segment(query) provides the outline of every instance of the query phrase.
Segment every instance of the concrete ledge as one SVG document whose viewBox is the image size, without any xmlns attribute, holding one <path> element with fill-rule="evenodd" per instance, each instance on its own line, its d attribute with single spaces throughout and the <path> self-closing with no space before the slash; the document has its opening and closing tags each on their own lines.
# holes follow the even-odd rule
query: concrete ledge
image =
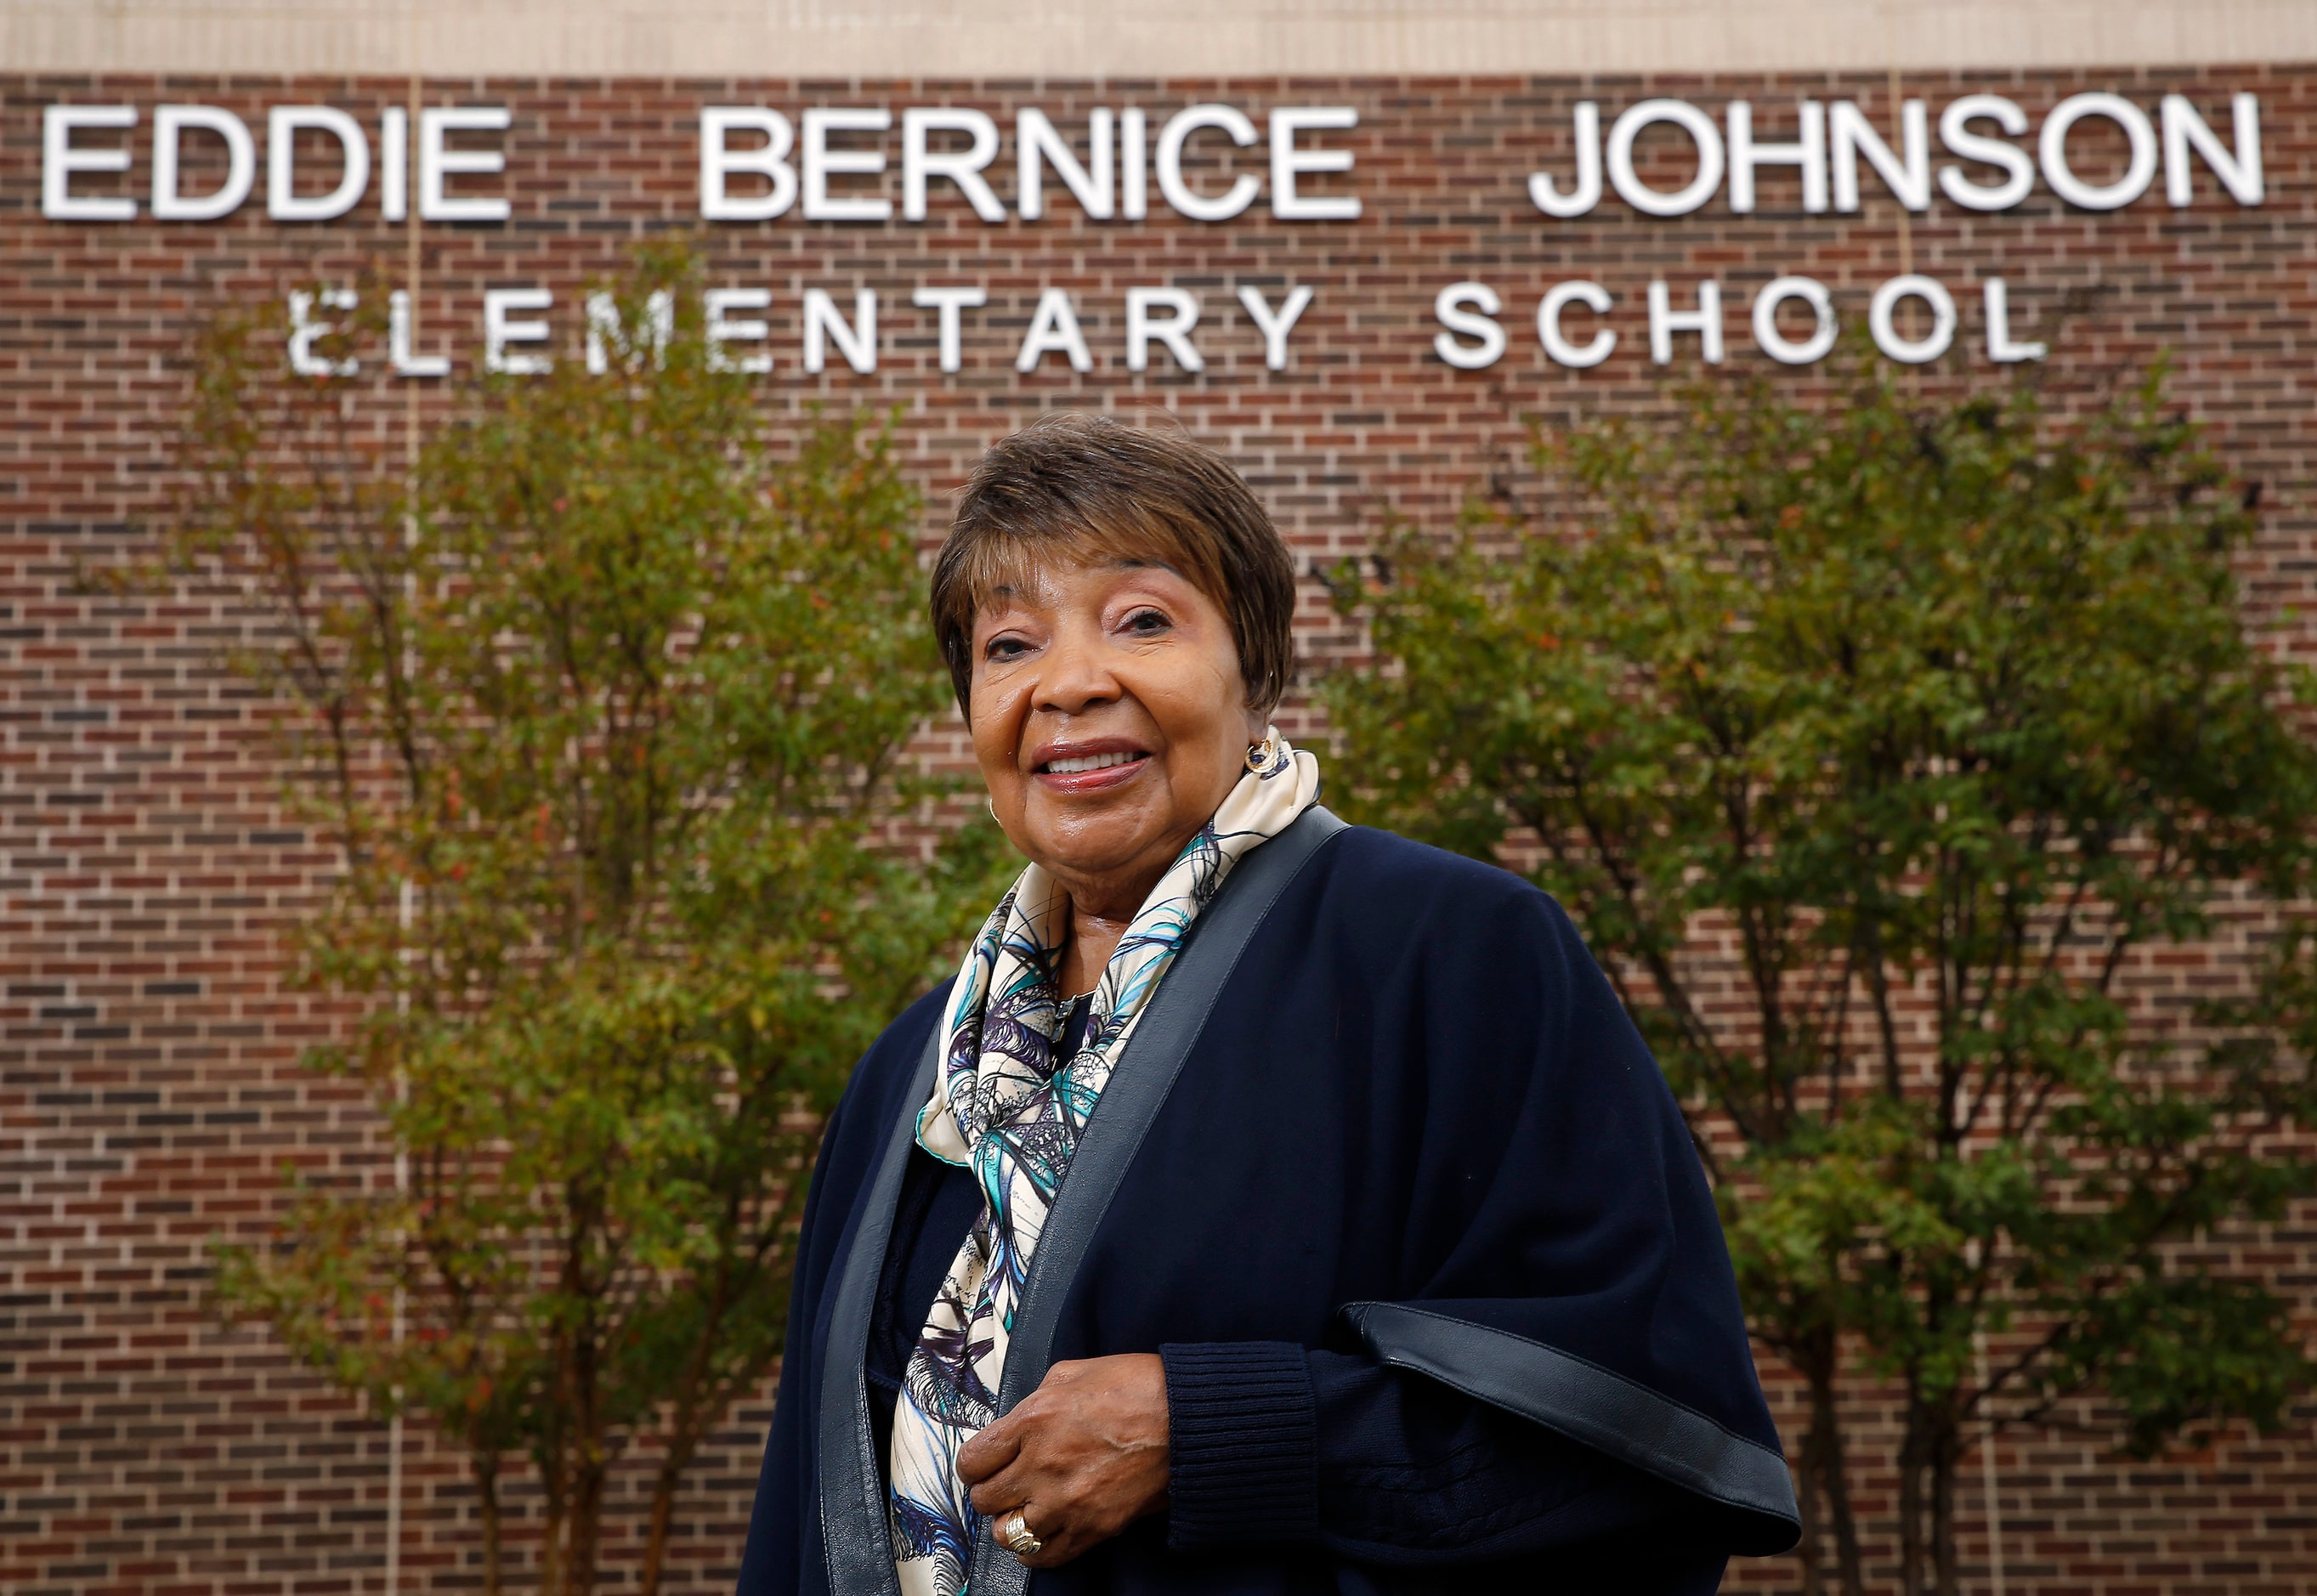
<svg viewBox="0 0 2317 1596">
<path fill-rule="evenodd" d="M 2317 59 L 2316 0 L 0 0 L 0 71 L 477 76 L 1060 78 L 1309 75 L 1454 75 L 1794 71 L 2269 64 Z"/>
</svg>

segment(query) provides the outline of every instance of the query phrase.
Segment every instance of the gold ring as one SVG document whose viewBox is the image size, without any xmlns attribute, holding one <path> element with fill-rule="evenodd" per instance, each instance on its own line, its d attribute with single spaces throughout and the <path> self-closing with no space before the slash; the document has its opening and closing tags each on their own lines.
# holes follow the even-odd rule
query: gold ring
<svg viewBox="0 0 2317 1596">
<path fill-rule="evenodd" d="M 1018 1557 L 1034 1556 L 1043 1550 L 1043 1541 L 1028 1529 L 1023 1509 L 1017 1508 L 998 1522 L 998 1533 L 1009 1550 Z"/>
</svg>

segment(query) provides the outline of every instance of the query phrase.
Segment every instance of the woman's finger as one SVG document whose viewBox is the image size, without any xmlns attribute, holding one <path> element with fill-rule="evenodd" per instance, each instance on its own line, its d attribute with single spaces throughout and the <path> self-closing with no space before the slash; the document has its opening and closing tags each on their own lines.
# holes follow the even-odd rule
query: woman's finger
<svg viewBox="0 0 2317 1596">
<path fill-rule="evenodd" d="M 969 1497 L 975 1510 L 987 1517 L 996 1517 L 1009 1511 L 1029 1499 L 1025 1487 L 1024 1470 L 1009 1467 L 996 1476 L 984 1479 L 970 1487 Z"/>
<path fill-rule="evenodd" d="M 992 1517 L 1029 1502 L 1037 1502 L 1051 1517 L 1078 1494 L 1075 1485 L 1037 1456 L 1034 1445 L 1001 1469 L 970 1487 L 970 1497 L 977 1511 Z"/>
<path fill-rule="evenodd" d="M 999 1419 L 971 1439 L 959 1449 L 956 1461 L 960 1479 L 970 1487 L 1006 1467 L 1021 1453 L 1024 1422 L 1019 1408 Z"/>
</svg>

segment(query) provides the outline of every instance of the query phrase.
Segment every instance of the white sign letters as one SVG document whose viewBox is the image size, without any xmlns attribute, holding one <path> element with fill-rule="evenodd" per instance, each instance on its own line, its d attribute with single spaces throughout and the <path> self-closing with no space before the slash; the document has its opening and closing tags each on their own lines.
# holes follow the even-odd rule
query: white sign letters
<svg viewBox="0 0 2317 1596">
<path fill-rule="evenodd" d="M 2085 210 L 2114 210 L 2146 194 L 2161 164 L 2167 203 L 2178 209 L 2194 202 L 2194 164 L 2200 161 L 2239 206 L 2259 207 L 2264 197 L 2258 99 L 2248 92 L 2232 96 L 2227 143 L 2187 97 L 2172 92 L 2160 100 L 2160 135 L 2145 109 L 2122 95 L 2101 92 L 2071 95 L 2045 113 L 2033 155 L 2011 141 L 2027 133 L 2031 119 L 2017 103 L 1994 94 L 1965 95 L 1947 104 L 1937 118 L 1940 141 L 1946 153 L 1977 167 L 1994 167 L 2000 180 L 1952 163 L 1938 168 L 1938 188 L 1952 203 L 1979 211 L 2012 210 L 2028 198 L 2039 172 L 2053 194 Z M 1910 99 L 1901 104 L 1895 151 L 1872 119 L 1853 101 L 1795 103 L 1793 138 L 1766 138 L 1757 132 L 1757 107 L 1744 99 L 1728 102 L 1720 122 L 1707 111 L 1684 100 L 1641 101 L 1616 114 L 1606 143 L 1608 187 L 1632 210 L 1656 218 L 1681 217 L 1702 210 L 1724 185 L 1729 211 L 1747 215 L 1757 210 L 1758 174 L 1764 167 L 1795 168 L 1804 213 L 1859 210 L 1861 156 L 1891 194 L 1910 211 L 1931 206 L 1929 117 L 1924 101 Z M 1572 180 L 1566 191 L 1549 171 L 1531 174 L 1527 190 L 1537 210 L 1561 220 L 1588 215 L 1602 201 L 1604 158 L 1600 104 L 1584 101 L 1572 109 Z M 2130 153 L 2125 170 L 2109 183 L 2089 183 L 2077 172 L 2071 153 L 2071 133 L 2094 118 L 2120 129 Z M 1677 130 L 1691 177 L 1677 190 L 1659 189 L 1642 180 L 1635 148 L 1643 133 L 1660 125 Z"/>
<path fill-rule="evenodd" d="M 2267 193 L 2258 97 L 2232 92 L 2224 109 L 2169 91 L 2148 102 L 2087 89 L 2036 112 L 1992 92 L 1869 108 L 1852 99 L 1701 103 L 1669 96 L 1570 107 L 1565 152 L 1539 171 L 1506 174 L 1547 227 L 1615 206 L 1651 220 L 1726 212 L 1855 216 L 1872 200 L 1920 214 L 1940 202 L 1986 214 L 2019 208 L 2038 190 L 2092 216 L 2156 202 L 2176 209 L 2214 199 L 2259 208 Z M 1205 227 L 1257 214 L 1275 223 L 1355 226 L 1364 216 L 1354 106 L 1203 103 L 1154 113 L 1133 103 L 1084 107 L 1060 121 L 1040 106 L 1016 106 L 1008 120 L 972 105 L 704 105 L 698 115 L 698 216 L 714 227 L 1138 225 L 1162 210 Z M 270 105 L 260 119 L 220 105 L 168 103 L 42 106 L 40 213 L 58 224 L 220 223 L 262 195 L 268 220 L 307 227 L 343 220 L 375 197 L 382 221 L 494 227 L 510 221 L 506 105 L 386 107 L 371 123 L 327 103 Z M 1466 279 L 1436 290 L 1431 351 L 1454 370 L 1484 371 L 1507 356 L 1507 304 L 1534 292 L 1536 343 L 1548 367 L 1582 371 L 1644 347 L 1652 364 L 1729 359 L 1723 282 L 1654 281 L 1621 290 L 1577 276 L 1524 288 Z M 1202 341 L 1254 334 L 1269 372 L 1291 369 L 1290 338 L 1315 300 L 1311 285 L 1239 283 L 1214 323 L 1192 288 L 1161 283 L 1127 288 L 1098 324 L 1118 345 L 1105 355 L 1132 373 L 1199 374 L 1211 356 Z M 771 349 L 773 290 L 743 284 L 706 290 L 700 308 L 711 365 L 742 373 L 875 374 L 881 355 L 880 299 L 871 288 L 804 289 L 791 309 L 797 347 L 785 356 Z M 2044 360 L 2045 344 L 2016 334 L 2007 279 L 1901 272 L 1865 298 L 1865 326 L 1885 358 L 1919 365 L 1964 344 L 1996 364 Z M 1763 359 L 1797 367 L 1826 359 L 1859 304 L 1810 276 L 1779 275 L 1750 291 L 1750 348 Z M 478 364 L 514 376 L 552 369 L 556 304 L 545 288 L 493 288 L 483 295 Z M 1071 292 L 1042 286 L 1013 358 L 1025 375 L 1058 356 L 1080 373 L 1097 358 Z M 963 368 L 967 319 L 991 302 L 980 283 L 928 282 L 908 293 L 946 375 Z M 309 376 L 344 376 L 356 365 L 314 352 L 352 290 L 312 286 L 290 299 L 291 362 Z M 394 291 L 384 367 L 407 379 L 446 376 L 451 359 L 418 350 L 419 308 Z M 600 368 L 615 332 L 589 308 L 588 363 Z"/>
</svg>

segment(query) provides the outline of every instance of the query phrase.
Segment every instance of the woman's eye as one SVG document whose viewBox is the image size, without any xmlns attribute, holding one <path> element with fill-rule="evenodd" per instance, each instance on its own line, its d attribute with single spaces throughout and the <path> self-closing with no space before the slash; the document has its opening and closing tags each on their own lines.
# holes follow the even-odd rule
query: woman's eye
<svg viewBox="0 0 2317 1596">
<path fill-rule="evenodd" d="M 1141 635 L 1151 635 L 1168 629 L 1171 624 L 1168 619 L 1163 612 L 1154 609 L 1143 609 L 1133 612 L 1126 619 L 1125 627 L 1131 632 Z"/>
<path fill-rule="evenodd" d="M 991 639 L 985 647 L 985 658 L 997 662 L 1006 662 L 1015 659 L 1027 651 L 1027 646 L 1018 638 L 1001 636 Z"/>
</svg>

